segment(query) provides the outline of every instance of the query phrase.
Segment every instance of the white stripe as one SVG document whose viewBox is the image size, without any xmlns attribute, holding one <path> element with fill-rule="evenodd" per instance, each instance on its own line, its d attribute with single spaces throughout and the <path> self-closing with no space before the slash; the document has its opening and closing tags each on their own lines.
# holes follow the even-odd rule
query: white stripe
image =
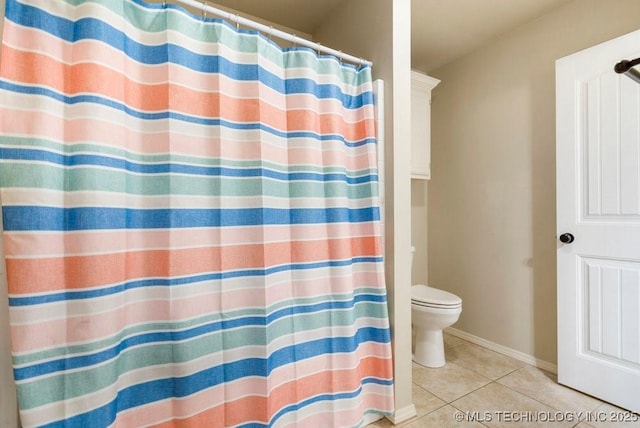
<svg viewBox="0 0 640 428">
<path fill-rule="evenodd" d="M 362 409 L 361 415 L 364 419 L 364 411 L 369 410 L 375 410 L 367 406 L 362 407 L 366 401 L 367 395 L 378 395 L 386 398 L 389 405 L 389 409 L 374 409 L 383 412 L 392 410 L 393 406 L 393 386 L 385 386 L 373 384 L 366 384 L 362 386 L 362 392 L 357 396 L 349 399 L 331 400 L 321 400 L 313 403 L 295 412 L 289 412 L 275 422 L 274 427 L 286 427 L 315 426 L 321 421 L 317 418 L 326 413 L 326 418 L 322 419 L 327 423 L 335 423 L 335 415 L 341 412 L 357 414 L 357 409 Z M 359 420 L 350 421 L 354 426 L 358 426 Z M 346 422 L 340 421 L 341 425 Z"/>
<path fill-rule="evenodd" d="M 270 341 L 267 345 L 270 353 L 289 346 L 293 346 L 297 344 L 311 342 L 317 340 L 328 338 L 332 338 L 351 337 L 358 329 L 366 327 L 389 328 L 385 319 L 363 317 L 365 318 L 357 318 L 355 323 L 345 326 L 334 325 L 313 330 L 306 329 L 292 334 L 281 336 Z M 287 320 L 300 326 L 298 318 L 305 314 L 295 314 L 297 315 L 286 316 L 277 321 Z M 331 309 L 327 309 L 320 312 L 324 313 L 349 312 L 354 310 L 350 308 L 341 310 Z M 390 353 L 384 356 L 390 357 Z M 274 387 L 278 386 L 277 383 Z"/>
<path fill-rule="evenodd" d="M 2 190 L 2 201 L 4 206 L 37 206 L 70 208 L 97 207 L 136 209 L 209 209 L 222 208 L 226 209 L 261 208 L 286 209 L 341 208 L 358 209 L 371 207 L 372 202 L 370 198 L 352 199 L 345 197 L 321 198 L 304 197 L 287 199 L 282 197 L 259 196 L 217 196 L 179 195 L 145 196 L 111 192 L 95 191 L 86 191 L 68 192 L 43 189 L 7 188 Z M 262 182 L 279 181 L 263 177 Z M 260 178 L 246 177 L 245 180 L 255 180 Z M 304 181 L 295 181 L 295 183 L 304 183 Z M 180 174 L 172 174 L 165 174 L 175 176 Z M 30 160 L 27 164 L 34 164 Z"/>
<path fill-rule="evenodd" d="M 7 141 L 2 145 L 4 148 L 41 150 L 62 156 L 78 156 L 83 155 L 109 158 L 119 162 L 125 162 L 138 165 L 149 166 L 170 164 L 198 168 L 219 168 L 250 171 L 258 168 L 278 174 L 292 174 L 343 175 L 350 179 L 355 179 L 368 176 L 376 172 L 375 169 L 351 170 L 343 166 L 345 159 L 372 155 L 374 147 L 363 148 L 359 153 L 345 153 L 340 163 L 302 164 L 284 164 L 276 161 L 261 159 L 234 160 L 230 159 L 197 155 L 184 155 L 168 153 L 158 153 L 151 155 L 146 155 L 147 159 L 152 156 L 160 159 L 150 160 L 138 159 L 137 156 L 145 156 L 108 145 L 91 142 L 87 143 L 80 142 L 67 144 L 48 139 L 44 139 L 58 145 L 63 145 L 67 150 L 56 149 L 45 144 L 41 145 L 37 144 L 32 145 L 12 144 L 12 137 L 17 139 L 25 136 L 18 134 L 3 134 Z M 94 150 L 78 149 L 73 148 L 87 145 L 92 146 Z M 230 178 L 260 178 L 251 176 L 226 176 Z M 6 159 L 1 161 L 5 163 L 20 162 L 22 161 Z M 326 155 L 326 151 L 317 150 L 318 156 Z M 266 180 L 285 181 L 277 178 L 265 177 Z M 171 175 L 179 175 L 182 173 L 170 172 Z M 166 173 L 147 173 L 158 175 Z M 316 180 L 307 180 L 311 182 L 319 182 Z M 295 181 L 308 181 L 299 179 Z M 185 174 L 191 176 L 196 174 Z"/>
<path fill-rule="evenodd" d="M 128 324 L 126 330 L 118 331 L 105 336 L 84 341 L 71 342 L 45 349 L 38 349 L 15 355 L 16 359 L 14 364 L 16 368 L 31 366 L 35 362 L 25 362 L 18 365 L 18 361 L 30 356 L 45 352 L 65 350 L 65 358 L 97 353 L 113 347 L 117 343 L 133 337 L 147 334 L 167 331 L 168 327 L 160 329 L 150 327 L 157 324 L 167 324 L 161 319 Z M 329 337 L 342 331 L 347 328 L 359 328 L 371 325 L 385 330 L 389 326 L 387 318 L 367 317 L 362 317 L 357 319 L 356 323 L 345 327 L 329 326 L 330 331 L 326 333 L 323 329 L 298 331 L 286 336 L 281 336 L 268 343 L 268 348 L 273 351 L 290 344 L 304 342 Z M 255 316 L 263 316 L 263 309 L 258 306 L 249 306 L 228 311 L 228 317 L 204 319 L 202 314 L 179 321 L 180 324 L 190 324 L 170 331 L 180 332 L 190 330 L 209 324 Z M 315 317 L 322 313 L 333 314 L 340 312 L 350 313 L 353 308 L 337 309 L 326 308 L 309 314 L 303 313 L 282 316 L 268 324 L 266 328 L 272 327 L 283 323 L 287 324 L 309 316 Z M 98 348 L 83 352 L 71 353 L 69 348 L 84 345 L 93 345 L 103 341 L 107 342 L 103 348 Z M 284 307 L 272 307 L 270 312 L 264 316 L 270 316 L 279 311 L 294 304 L 298 307 L 307 306 L 303 301 L 298 302 L 288 301 Z M 204 337 L 214 337 L 222 333 L 221 330 L 200 335 L 195 338 L 170 343 L 184 343 Z M 260 326 L 243 326 L 224 329 L 226 333 L 251 329 L 264 329 Z M 379 307 L 385 305 L 385 302 L 357 302 L 354 306 Z M 64 357 L 56 351 L 54 356 L 47 358 L 38 358 L 37 363 L 57 360 Z M 205 296 L 209 298 L 226 298 L 224 293 L 217 296 L 213 295 Z M 329 301 L 308 302 L 309 305 L 325 304 Z M 130 305 L 123 305 L 123 309 L 127 309 Z M 135 349 L 148 345 L 137 345 Z M 181 300 L 176 300 L 177 303 L 185 303 Z M 345 301 L 343 298 L 334 302 Z M 31 324 L 37 328 L 39 324 Z M 344 333 L 347 337 L 351 333 Z"/>
<path fill-rule="evenodd" d="M 264 358 L 264 346 L 251 346 L 212 353 L 198 359 L 179 364 L 168 364 L 149 367 L 145 367 L 120 374 L 117 383 L 98 391 L 25 411 L 29 424 L 40 425 L 46 421 L 72 417 L 102 405 L 114 399 L 117 394 L 115 387 L 121 390 L 130 386 L 158 379 L 186 376 L 197 373 L 210 367 L 225 363 L 253 357 Z M 290 381 L 290 370 L 295 370 L 297 378 L 306 376 L 308 372 L 302 372 L 300 363 L 282 366 L 272 371 L 269 377 L 269 386 L 274 388 Z M 356 353 L 351 353 L 351 358 L 332 358 L 332 370 L 347 370 L 356 368 L 360 360 Z M 322 362 L 326 360 L 326 354 L 303 362 L 312 363 L 316 360 Z M 309 367 L 321 367 L 321 364 L 304 364 Z M 233 401 L 239 397 L 225 397 L 227 401 Z M 309 374 L 317 373 L 323 370 L 312 370 Z M 331 335 L 331 330 L 327 329 L 326 334 Z M 279 383 L 275 379 L 283 379 Z M 242 382 L 241 378 L 235 382 Z M 244 391 L 239 388 L 235 390 Z M 391 356 L 381 356 L 387 358 Z"/>
<path fill-rule="evenodd" d="M 119 74 L 125 79 L 141 85 L 150 85 L 171 84 L 175 87 L 182 87 L 205 94 L 218 94 L 236 99 L 252 100 L 257 98 L 256 81 L 237 81 L 223 74 L 211 74 L 197 72 L 172 63 L 157 65 L 138 65 L 127 70 L 127 74 L 123 75 L 122 61 L 125 59 L 121 52 L 105 45 L 102 49 L 111 50 L 112 54 L 100 59 L 91 57 L 85 58 L 74 57 L 72 62 L 53 55 L 48 51 L 41 49 L 30 49 L 5 41 L 6 45 L 14 49 L 43 55 L 67 65 L 95 64 Z M 355 123 L 366 118 L 372 118 L 372 110 L 368 104 L 356 109 L 343 108 L 342 102 L 334 98 L 317 99 L 313 94 L 304 93 L 300 94 L 283 94 L 259 82 L 260 102 L 276 109 L 291 111 L 301 110 L 341 116 L 346 123 Z M 162 76 L 176 76 L 170 80 L 165 78 L 161 80 L 148 78 L 156 74 L 149 70 L 161 68 L 168 70 Z M 247 62 L 255 61 L 255 55 L 251 55 Z M 296 77 L 294 72 L 288 74 L 289 78 Z M 216 79 L 206 78 L 215 75 Z M 89 48 L 83 50 L 92 53 Z M 108 99 L 105 95 L 96 95 Z M 123 102 L 116 99 L 111 99 L 116 102 Z M 195 81 L 201 86 L 194 86 Z M 96 42 L 80 42 L 87 44 Z M 249 95 L 242 95 L 247 91 Z M 57 42 L 55 38 L 50 39 Z M 13 82 L 19 84 L 24 82 Z"/>
<path fill-rule="evenodd" d="M 189 50 L 199 55 L 222 55 L 236 63 L 245 64 L 256 64 L 256 53 L 246 53 L 230 49 L 220 44 L 191 38 L 184 34 L 173 30 L 168 30 L 160 32 L 149 32 L 132 27 L 128 20 L 106 8 L 96 3 L 89 2 L 76 6 L 70 5 L 59 1 L 52 9 L 50 0 L 31 0 L 31 4 L 39 8 L 64 18 L 71 17 L 75 20 L 97 17 L 120 31 L 125 32 L 128 38 L 139 43 L 150 46 L 158 46 L 167 43 L 172 43 L 178 46 L 189 46 Z M 281 79 L 287 77 L 297 78 L 313 76 L 313 80 L 321 84 L 335 84 L 341 87 L 342 91 L 350 95 L 356 95 L 361 91 L 360 87 L 351 85 L 343 80 L 336 73 L 324 74 L 319 74 L 317 70 L 311 70 L 302 67 L 285 69 L 279 64 L 271 63 L 270 56 L 279 57 L 283 55 L 311 55 L 311 64 L 317 61 L 313 52 L 301 50 L 285 53 L 279 48 L 257 36 L 248 36 L 258 39 L 261 46 L 274 50 L 269 56 L 258 55 L 260 66 Z M 196 18 L 194 24 L 205 27 L 217 27 L 221 31 L 234 32 L 229 26 L 215 22 L 207 23 Z M 141 13 L 153 13 L 152 10 L 130 3 L 134 6 L 141 9 Z M 349 67 L 345 67 L 343 73 L 347 73 L 351 76 L 357 72 Z M 172 9 L 167 9 L 166 13 L 172 14 L 180 13 Z"/>
<path fill-rule="evenodd" d="M 33 325 L 71 317 L 76 317 L 100 314 L 132 304 L 155 300 L 170 299 L 182 300 L 201 296 L 205 297 L 220 295 L 221 280 L 211 280 L 171 287 L 160 286 L 129 289 L 121 293 L 88 299 L 60 301 L 38 305 L 37 312 L 31 307 L 10 307 L 12 325 Z M 358 273 L 365 274 L 378 274 L 381 270 L 380 263 L 359 263 L 354 265 L 314 269 L 293 272 L 287 271 L 278 272 L 269 276 L 269 280 L 266 286 L 264 277 L 245 277 L 229 278 L 224 280 L 225 292 L 231 292 L 259 290 L 267 296 L 274 295 L 280 295 L 276 289 L 283 287 L 288 291 L 293 281 L 308 288 L 312 285 L 328 278 L 337 281 L 341 278 L 350 278 Z M 326 295 L 326 289 L 318 287 L 317 293 L 305 294 L 305 298 L 314 299 Z M 117 284 L 108 284 L 103 288 L 108 288 Z M 265 302 L 273 306 L 274 302 Z M 39 350 L 49 349 L 45 347 Z"/>
<path fill-rule="evenodd" d="M 33 231 L 7 232 L 7 243 L 11 245 L 11 252 L 5 243 L 6 258 L 14 259 L 67 256 L 84 256 L 158 250 L 175 250 L 205 248 L 256 244 L 255 236 L 261 236 L 259 243 L 267 245 L 275 243 L 302 242 L 332 239 L 346 239 L 373 236 L 378 236 L 380 232 L 379 225 L 375 223 L 362 223 L 356 224 L 334 223 L 328 225 L 324 224 L 310 225 L 276 225 L 240 226 L 220 228 L 202 228 L 127 230 L 98 230 L 63 232 L 47 232 Z M 52 244 L 53 250 L 44 250 L 42 245 L 35 245 L 45 238 L 48 245 Z"/>
<path fill-rule="evenodd" d="M 382 329 L 388 328 L 388 320 L 372 317 L 358 317 L 353 324 L 324 326 L 314 329 L 297 330 L 293 333 L 276 337 L 263 344 L 250 345 L 224 350 L 225 359 L 237 352 L 237 357 L 230 360 L 256 357 L 261 358 L 283 348 L 326 338 L 351 337 L 358 329 L 366 327 L 374 327 Z M 131 346 L 122 351 L 119 355 L 123 356 L 127 353 L 149 347 L 171 344 L 188 346 L 192 343 L 204 340 L 223 340 L 222 335 L 230 333 L 257 329 L 265 332 L 275 324 L 297 322 L 298 318 L 323 314 L 333 314 L 339 312 L 351 312 L 353 308 L 339 309 L 326 308 L 320 311 L 315 311 L 311 314 L 301 313 L 283 316 L 263 327 L 259 325 L 253 325 L 241 326 L 208 332 L 188 339 L 169 341 L 159 341 Z M 231 321 L 253 316 L 262 316 L 260 307 L 242 309 L 245 313 L 241 315 L 234 316 L 232 311 L 226 318 L 208 320 L 181 328 L 147 329 L 139 330 L 119 337 L 117 341 L 121 343 L 129 339 L 142 335 L 171 332 L 179 333 L 222 321 Z M 113 342 L 101 348 L 96 348 L 86 352 L 68 353 L 21 364 L 14 364 L 14 368 L 18 369 L 57 360 L 94 355 L 115 347 L 116 343 Z M 115 359 L 111 358 L 104 362 L 74 369 L 65 368 L 64 373 L 74 373 L 104 366 Z M 35 376 L 16 382 L 20 384 L 26 384 L 42 379 L 57 376 L 62 372 L 57 372 L 39 376 Z M 151 324 L 160 324 L 167 323 L 160 320 L 148 321 L 150 322 L 131 324 L 128 328 L 142 327 Z M 115 335 L 88 342 L 88 344 L 119 336 L 121 332 Z M 65 343 L 65 347 L 77 346 L 83 344 L 78 342 Z M 355 305 L 380 305 L 372 302 L 360 302 Z M 197 321 L 199 318 L 180 320 L 181 322 Z M 277 309 L 263 316 L 271 316 Z M 178 372 L 179 376 L 191 374 Z M 333 300 L 333 302 L 340 302 L 345 300 Z"/>
<path fill-rule="evenodd" d="M 46 56 L 66 65 L 94 64 L 122 75 L 122 78 L 140 85 L 159 85 L 171 83 L 175 87 L 181 87 L 206 94 L 217 94 L 239 100 L 253 100 L 257 98 L 256 81 L 237 81 L 226 75 L 220 73 L 216 74 L 202 73 L 171 63 L 156 65 L 137 64 L 123 76 L 122 63 L 125 59 L 121 52 L 107 45 L 100 47 L 112 53 L 103 58 L 95 58 L 90 55 L 86 57 L 74 57 L 72 61 L 53 55 L 49 51 L 41 49 L 30 49 L 23 46 L 5 41 L 6 45 L 14 49 Z M 302 93 L 283 94 L 259 82 L 260 102 L 284 111 L 285 104 L 287 111 L 306 110 L 323 114 L 332 114 L 341 116 L 346 123 L 355 123 L 365 118 L 371 118 L 373 114 L 368 104 L 356 109 L 343 107 L 342 102 L 334 98 L 324 98 L 318 99 L 314 94 Z M 158 74 L 151 71 L 159 68 L 167 70 L 162 76 L 172 75 L 172 79 L 154 79 L 149 77 Z M 287 73 L 288 78 L 306 77 L 294 71 Z M 255 60 L 254 55 L 248 55 L 247 63 Z M 80 51 L 91 54 L 92 50 L 87 48 Z M 323 82 L 318 83 L 332 83 L 339 86 L 339 82 Z M 84 41 L 78 43 L 89 44 L 96 43 Z M 207 78 L 214 75 L 216 79 Z M 53 42 L 59 39 L 51 38 Z M 245 91 L 250 94 L 244 96 Z M 353 95 L 359 95 L 359 91 Z M 193 85 L 198 82 L 199 86 Z M 19 84 L 24 82 L 13 82 Z"/>
<path fill-rule="evenodd" d="M 99 123 L 105 123 L 113 127 L 114 131 L 125 130 L 141 135 L 158 135 L 158 138 L 167 138 L 169 130 L 174 135 L 180 135 L 214 139 L 220 139 L 223 134 L 225 141 L 249 142 L 262 140 L 266 143 L 278 142 L 283 147 L 285 143 L 294 144 L 303 142 L 317 148 L 319 143 L 316 138 L 286 138 L 258 129 L 238 129 L 230 127 L 214 126 L 193 123 L 171 118 L 167 119 L 147 120 L 131 116 L 120 110 L 95 103 L 79 103 L 70 105 L 45 96 L 22 94 L 6 91 L 2 91 L 0 98 L 0 106 L 8 110 L 24 111 L 28 113 L 36 113 L 56 119 L 64 124 L 78 119 L 93 120 Z M 337 140 L 322 140 L 322 147 L 344 147 L 344 142 Z M 284 133 L 297 132 L 299 131 L 275 130 Z M 114 136 L 104 136 L 105 140 Z M 228 123 L 235 122 L 224 119 Z M 238 123 L 245 126 L 247 123 Z M 347 148 L 344 150 L 355 150 Z"/>
</svg>

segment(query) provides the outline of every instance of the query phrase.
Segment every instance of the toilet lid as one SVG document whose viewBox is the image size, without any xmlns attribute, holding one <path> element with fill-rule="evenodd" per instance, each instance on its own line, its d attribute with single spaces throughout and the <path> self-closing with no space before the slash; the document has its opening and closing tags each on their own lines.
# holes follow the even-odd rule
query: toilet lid
<svg viewBox="0 0 640 428">
<path fill-rule="evenodd" d="M 428 304 L 432 304 L 440 306 L 459 306 L 462 302 L 461 298 L 449 292 L 424 285 L 423 284 L 413 285 L 411 291 L 411 299 L 419 303 Z"/>
</svg>

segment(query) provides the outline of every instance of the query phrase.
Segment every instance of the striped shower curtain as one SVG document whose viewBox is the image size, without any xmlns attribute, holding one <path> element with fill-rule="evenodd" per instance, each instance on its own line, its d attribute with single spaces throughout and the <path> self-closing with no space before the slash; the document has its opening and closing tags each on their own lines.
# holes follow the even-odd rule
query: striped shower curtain
<svg viewBox="0 0 640 428">
<path fill-rule="evenodd" d="M 343 427 L 360 425 L 373 414 L 392 412 L 392 368 L 380 233 L 371 68 L 351 66 L 304 48 L 283 49 L 264 36 L 166 4 L 147 4 L 138 0 L 7 0 L 0 73 L 0 179 L 14 372 L 22 422 L 25 427 L 185 427 L 270 426 Z"/>
</svg>

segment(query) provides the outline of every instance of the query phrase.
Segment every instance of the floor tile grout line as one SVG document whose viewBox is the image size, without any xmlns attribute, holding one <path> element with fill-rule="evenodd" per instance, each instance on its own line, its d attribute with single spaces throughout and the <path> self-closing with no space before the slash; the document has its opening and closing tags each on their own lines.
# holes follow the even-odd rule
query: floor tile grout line
<svg viewBox="0 0 640 428">
<path fill-rule="evenodd" d="M 559 409 L 541 401 L 540 400 L 525 393 L 514 389 L 507 385 L 506 385 L 496 382 L 498 386 L 499 385 L 512 391 L 513 392 L 523 396 L 532 400 L 546 407 L 548 407 L 556 411 L 562 412 L 564 410 L 560 409 Z"/>
<path fill-rule="evenodd" d="M 514 392 L 518 393 L 535 401 L 543 405 L 551 408 L 556 411 L 563 412 L 567 410 L 558 408 L 553 405 L 545 403 L 541 401 L 537 398 L 526 393 L 515 389 L 508 385 L 497 382 L 501 379 L 510 375 L 506 375 L 494 381 L 494 382 L 501 386 L 502 386 Z M 594 397 L 588 396 L 598 401 L 599 403 L 594 409 L 588 410 L 583 410 L 589 412 L 593 412 L 603 404 L 602 401 Z M 542 370 L 534 366 L 530 366 L 537 370 Z M 579 394 L 586 395 L 574 390 L 572 390 Z M 577 409 L 572 410 L 576 412 L 582 411 Z M 563 387 L 563 386 L 556 382 L 554 383 L 557 385 Z"/>
<path fill-rule="evenodd" d="M 483 377 L 490 380 L 491 382 L 495 382 L 504 377 L 508 376 L 513 373 L 524 368 L 527 366 L 522 366 L 512 370 L 506 373 L 501 375 L 494 379 L 494 378 L 487 377 L 486 375 L 479 372 L 469 367 L 466 367 L 454 361 L 449 360 L 447 363 L 455 364 L 457 366 L 472 372 L 475 374 Z M 535 366 L 530 366 L 533 367 Z"/>
<path fill-rule="evenodd" d="M 484 350 L 494 354 L 499 357 L 508 359 L 516 361 L 522 365 L 512 370 L 505 374 L 501 375 L 497 378 L 491 380 L 496 380 L 503 377 L 508 375 L 527 366 L 536 367 L 528 363 L 516 360 L 511 357 L 504 355 L 480 345 L 469 342 L 466 343 L 483 349 Z M 472 368 L 463 366 L 463 365 L 456 363 L 456 360 L 447 360 L 447 362 L 455 363 L 457 365 L 473 372 L 487 378 L 485 374 L 480 373 Z M 457 346 L 459 347 L 466 344 L 464 343 Z"/>
<path fill-rule="evenodd" d="M 528 366 L 534 367 L 528 363 L 524 363 L 524 365 L 513 370 L 495 379 L 488 378 L 484 375 L 470 368 L 463 366 L 452 361 L 447 361 L 447 362 L 463 368 L 483 377 L 490 380 L 490 382 L 475 389 L 447 403 L 457 409 L 452 403 L 485 387 L 493 383 L 502 386 L 506 386 L 499 383 L 497 381 L 511 374 Z M 502 355 L 480 345 L 472 344 L 472 343 L 460 338 L 464 342 L 462 342 L 456 347 L 462 346 L 468 343 L 469 344 L 475 345 L 481 348 L 494 353 L 497 355 Z M 518 393 L 526 397 L 533 398 L 528 396 L 529 395 L 522 394 L 510 388 L 513 391 Z M 432 392 L 427 390 L 429 392 L 434 395 L 436 395 Z M 537 399 L 536 401 L 540 403 Z M 511 358 L 506 356 L 504 357 Z"/>
<path fill-rule="evenodd" d="M 523 392 L 514 389 L 507 385 L 502 384 L 497 381 L 509 375 L 506 375 L 493 381 L 488 384 L 481 387 L 464 395 L 449 403 L 448 404 L 457 409 L 463 411 L 453 404 L 453 403 L 472 393 L 477 391 L 477 390 L 488 386 L 492 383 L 510 390 L 515 393 L 522 396 L 530 399 L 544 406 L 552 409 L 559 412 L 564 412 L 565 410 L 555 407 L 549 404 L 543 402 L 538 399 Z M 574 428 L 585 420 L 580 420 L 574 425 L 571 426 Z M 593 412 L 603 404 L 602 402 L 594 409 L 589 411 Z M 585 422 L 586 426 L 593 427 L 591 426 Z M 577 409 L 573 411 L 578 411 Z"/>
<path fill-rule="evenodd" d="M 478 390 L 493 384 L 506 388 L 519 395 L 532 400 L 544 406 L 552 409 L 558 411 L 562 411 L 538 400 L 535 398 L 521 392 L 513 389 L 505 385 L 498 383 L 497 379 L 493 381 L 458 398 L 447 404 L 460 411 L 466 411 L 461 409 L 453 403 L 465 397 L 478 391 Z M 578 425 L 584 421 L 579 421 L 574 425 L 570 428 L 574 428 Z M 482 426 L 488 426 L 483 424 L 479 422 Z M 587 425 L 591 427 L 588 423 Z"/>
<path fill-rule="evenodd" d="M 492 381 L 477 388 L 473 390 L 468 392 L 461 396 L 456 398 L 452 401 L 448 403 L 448 404 L 453 406 L 454 408 L 453 404 L 454 402 L 459 400 L 481 389 L 493 383 L 493 381 Z"/>
<path fill-rule="evenodd" d="M 527 366 L 523 366 L 508 373 L 500 377 L 490 381 L 490 382 L 477 388 L 472 390 L 467 393 L 448 402 L 444 405 L 449 405 L 458 410 L 463 411 L 463 410 L 453 404 L 457 401 L 465 397 L 476 392 L 480 389 L 484 388 L 492 384 L 496 384 L 498 386 L 506 388 L 515 393 L 523 397 L 527 398 L 536 402 L 541 405 L 552 409 L 556 411 L 564 411 L 541 401 L 540 400 L 525 393 L 514 389 L 506 385 L 500 383 L 497 381 L 517 371 L 522 369 Z M 433 392 L 423 387 L 416 383 L 417 386 L 444 401 L 442 397 L 438 396 Z M 578 421 L 576 425 L 577 425 L 583 421 Z M 433 412 L 434 411 L 427 413 L 427 415 Z M 464 367 L 457 364 L 460 367 Z M 479 373 L 473 372 L 477 374 Z"/>
<path fill-rule="evenodd" d="M 424 414 L 403 423 L 399 426 L 404 426 L 427 417 L 435 412 L 439 411 L 448 406 L 458 411 L 464 411 L 454 404 L 454 403 L 476 392 L 481 389 L 492 385 L 505 388 L 521 397 L 531 400 L 540 405 L 553 410 L 562 412 L 563 410 L 556 407 L 558 405 L 548 404 L 535 397 L 526 392 L 517 390 L 510 386 L 499 382 L 509 376 L 519 371 L 527 369 L 534 369 L 544 373 L 548 372 L 532 364 L 521 361 L 517 361 L 522 365 L 512 369 L 505 373 L 500 375 L 494 379 L 473 369 L 474 366 L 468 367 L 452 360 L 447 359 L 446 364 L 451 364 L 487 380 L 488 382 L 480 386 L 469 391 L 462 395 L 451 400 L 446 399 L 422 385 L 415 382 L 411 383 L 442 402 L 443 403 Z M 477 346 L 482 349 L 490 352 L 489 356 L 495 355 L 497 361 L 503 356 L 512 360 L 512 358 L 477 344 L 475 344 L 460 338 L 460 342 L 454 346 L 447 346 L 448 350 L 459 348 L 468 344 Z M 578 420 L 570 427 L 574 428 L 583 423 L 588 427 L 593 427 L 582 420 Z M 595 411 L 605 403 L 593 397 L 600 403 L 592 409 L 587 411 Z M 549 378 L 550 382 L 562 386 L 552 378 Z M 482 426 L 488 426 L 480 422 L 477 422 Z M 473 357 L 474 355 L 470 353 L 468 354 Z M 415 365 L 419 368 L 423 366 Z M 577 408 L 573 411 L 579 411 Z"/>
<path fill-rule="evenodd" d="M 448 361 L 447 364 L 453 364 L 453 365 L 473 373 L 476 375 L 488 380 L 488 382 L 466 393 L 461 396 L 456 398 L 451 401 L 449 401 L 432 391 L 417 384 L 416 385 L 420 386 L 420 387 L 450 405 L 454 401 L 455 401 L 493 382 L 493 380 L 487 377 L 476 372 L 451 361 Z M 414 383 L 416 382 L 411 382 Z"/>
<path fill-rule="evenodd" d="M 454 405 L 452 401 L 451 403 L 447 404 L 449 405 L 458 411 L 462 412 L 466 412 L 466 411 Z M 484 424 L 480 422 L 476 422 L 479 423 L 481 425 L 486 427 L 487 425 Z M 464 397 L 461 397 L 455 400 L 453 401 L 457 401 L 460 399 Z M 490 384 L 485 385 L 486 386 Z"/>
<path fill-rule="evenodd" d="M 454 404 L 457 401 L 483 388 L 493 384 L 506 388 L 519 395 L 532 400 L 544 406 L 557 411 L 562 411 L 562 410 L 545 403 L 525 393 L 516 390 L 506 385 L 500 383 L 497 381 L 509 375 L 507 374 L 475 389 L 451 401 L 447 401 L 443 399 L 427 389 L 416 383 L 414 383 L 416 386 L 443 401 L 443 404 L 419 417 L 406 422 L 400 425 L 400 427 L 418 420 L 422 419 L 446 406 L 450 406 L 459 411 L 464 411 Z M 574 428 L 584 422 L 587 426 L 592 427 L 583 420 L 575 422 L 577 423 L 571 427 Z M 512 373 L 523 368 L 523 367 L 511 372 Z M 600 403 L 596 408 L 600 407 L 603 403 Z M 479 422 L 481 426 L 486 426 L 486 425 Z"/>
<path fill-rule="evenodd" d="M 519 371 L 527 367 L 528 366 L 524 366 L 510 372 L 503 375 L 493 380 L 494 382 L 498 383 L 498 381 L 504 378 L 513 374 L 518 371 Z M 534 366 L 529 366 L 532 367 Z"/>
</svg>

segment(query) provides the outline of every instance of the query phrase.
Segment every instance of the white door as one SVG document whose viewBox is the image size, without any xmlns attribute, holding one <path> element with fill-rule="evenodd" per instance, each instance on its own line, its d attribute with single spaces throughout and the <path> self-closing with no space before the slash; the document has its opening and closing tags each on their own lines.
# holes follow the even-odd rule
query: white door
<svg viewBox="0 0 640 428">
<path fill-rule="evenodd" d="M 612 67 L 622 59 L 630 60 L 640 57 L 640 30 L 558 60 L 556 64 L 557 130 L 557 215 L 558 249 L 557 257 L 558 287 L 558 377 L 559 382 L 629 410 L 640 412 L 640 85 L 626 76 L 615 73 Z M 563 234 L 572 234 L 575 240 L 564 245 L 560 240 Z"/>
</svg>

